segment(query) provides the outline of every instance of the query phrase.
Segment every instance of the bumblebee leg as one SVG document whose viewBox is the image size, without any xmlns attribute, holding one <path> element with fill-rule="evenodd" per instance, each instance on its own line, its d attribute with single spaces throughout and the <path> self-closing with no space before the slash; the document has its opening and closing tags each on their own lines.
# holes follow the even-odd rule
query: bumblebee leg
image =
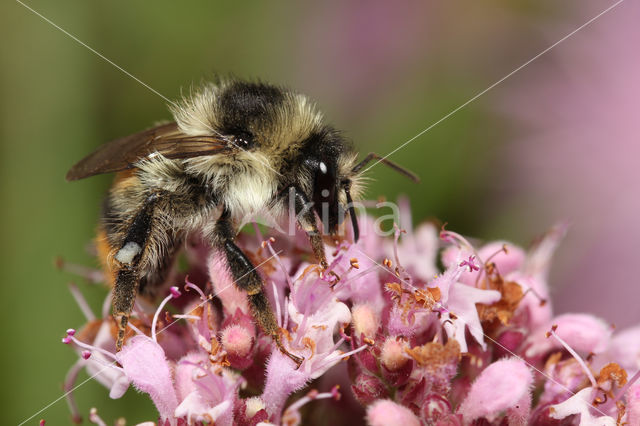
<svg viewBox="0 0 640 426">
<path fill-rule="evenodd" d="M 113 291 L 113 313 L 118 325 L 118 334 L 116 342 L 116 350 L 118 351 L 122 348 L 127 324 L 137 295 L 140 278 L 139 268 L 141 261 L 145 255 L 147 242 L 151 229 L 155 205 L 158 198 L 157 194 L 152 194 L 147 199 L 144 205 L 138 212 L 129 226 L 125 237 L 119 249 L 114 256 L 118 269 L 117 275 Z"/>
<path fill-rule="evenodd" d="M 305 231 L 309 238 L 311 246 L 315 256 L 323 270 L 328 268 L 328 264 L 326 258 L 322 237 L 318 229 L 316 217 L 314 211 L 310 206 L 312 205 L 303 192 L 292 186 L 289 191 L 290 196 L 294 197 L 295 212 L 297 220 L 302 229 Z"/>
<path fill-rule="evenodd" d="M 228 265 L 236 286 L 241 289 L 247 291 L 248 299 L 254 318 L 264 333 L 270 335 L 281 352 L 294 361 L 299 368 L 304 359 L 289 352 L 282 343 L 279 328 L 269 302 L 264 293 L 262 280 L 251 262 L 234 242 L 235 232 L 229 218 L 228 212 L 225 211 L 216 223 L 214 234 L 214 245 L 225 253 Z"/>
</svg>

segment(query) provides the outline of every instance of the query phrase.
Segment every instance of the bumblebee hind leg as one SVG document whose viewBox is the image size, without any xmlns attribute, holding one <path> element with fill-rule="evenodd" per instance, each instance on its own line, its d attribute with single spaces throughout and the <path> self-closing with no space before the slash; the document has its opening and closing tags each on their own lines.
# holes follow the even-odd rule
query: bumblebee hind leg
<svg viewBox="0 0 640 426">
<path fill-rule="evenodd" d="M 116 350 L 119 351 L 122 347 L 130 314 L 133 308 L 140 283 L 142 272 L 139 267 L 150 264 L 146 258 L 149 254 L 148 245 L 149 236 L 152 230 L 153 217 L 158 196 L 157 194 L 152 194 L 147 199 L 127 228 L 125 236 L 118 250 L 113 257 L 117 267 L 117 271 L 113 293 L 113 314 L 118 326 L 118 334 L 116 342 Z"/>
</svg>

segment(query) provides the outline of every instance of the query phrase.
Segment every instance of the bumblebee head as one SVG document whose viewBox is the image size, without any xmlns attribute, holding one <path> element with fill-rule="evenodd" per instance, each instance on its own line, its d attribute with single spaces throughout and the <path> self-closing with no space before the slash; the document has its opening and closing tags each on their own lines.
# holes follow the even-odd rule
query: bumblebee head
<svg viewBox="0 0 640 426">
<path fill-rule="evenodd" d="M 357 240 L 357 226 L 351 193 L 354 188 L 359 196 L 358 176 L 351 172 L 356 156 L 351 144 L 336 130 L 326 125 L 310 133 L 302 142 L 297 163 L 296 183 L 306 194 L 309 200 L 313 202 L 313 208 L 323 224 L 323 231 L 332 235 L 336 234 L 348 211 L 354 221 L 354 234 Z"/>
</svg>

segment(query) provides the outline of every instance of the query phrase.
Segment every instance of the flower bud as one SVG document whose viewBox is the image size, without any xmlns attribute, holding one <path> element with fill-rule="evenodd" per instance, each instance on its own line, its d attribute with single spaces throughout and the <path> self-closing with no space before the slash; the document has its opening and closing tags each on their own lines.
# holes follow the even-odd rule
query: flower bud
<svg viewBox="0 0 640 426">
<path fill-rule="evenodd" d="M 373 339 L 376 334 L 380 324 L 379 318 L 373 308 L 368 304 L 362 304 L 352 307 L 352 317 L 356 339 L 360 339 L 362 335 L 366 338 Z"/>
<path fill-rule="evenodd" d="M 351 386 L 353 393 L 362 405 L 367 405 L 377 399 L 383 398 L 388 396 L 386 387 L 382 381 L 376 377 L 368 374 L 359 374 Z"/>
<path fill-rule="evenodd" d="M 389 337 L 384 343 L 382 348 L 381 359 L 382 364 L 390 371 L 396 371 L 401 368 L 409 361 L 404 351 L 405 345 L 402 341 L 399 341 L 392 337 Z"/>
<path fill-rule="evenodd" d="M 436 422 L 447 419 L 452 413 L 451 406 L 447 399 L 438 394 L 431 394 L 426 397 L 422 406 L 422 417 L 426 420 L 428 424 L 436 424 Z"/>
<path fill-rule="evenodd" d="M 234 368 L 242 369 L 246 368 L 251 364 L 253 359 L 252 354 L 252 349 L 255 335 L 248 329 L 241 325 L 236 324 L 226 327 L 221 334 L 221 341 L 223 348 L 227 353 L 228 360 Z"/>
</svg>

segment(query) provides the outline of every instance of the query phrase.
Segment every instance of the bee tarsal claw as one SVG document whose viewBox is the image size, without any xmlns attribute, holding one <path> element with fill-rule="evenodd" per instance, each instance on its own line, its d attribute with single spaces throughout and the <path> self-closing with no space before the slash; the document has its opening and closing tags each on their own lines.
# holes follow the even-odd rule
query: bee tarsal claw
<svg viewBox="0 0 640 426">
<path fill-rule="evenodd" d="M 279 350 L 285 355 L 291 359 L 296 365 L 296 370 L 300 368 L 301 364 L 304 362 L 304 358 L 302 357 L 297 356 L 288 351 L 284 346 L 280 345 L 279 346 Z"/>
<path fill-rule="evenodd" d="M 118 328 L 118 332 L 116 342 L 116 351 L 119 352 L 122 348 L 124 342 L 127 324 L 128 324 L 129 316 L 126 314 L 121 312 L 116 314 L 114 318 L 116 322 Z"/>
<path fill-rule="evenodd" d="M 341 281 L 341 277 L 336 273 L 330 270 L 329 275 L 334 279 L 330 281 L 330 285 L 332 289 L 335 285 L 336 285 Z"/>
</svg>

